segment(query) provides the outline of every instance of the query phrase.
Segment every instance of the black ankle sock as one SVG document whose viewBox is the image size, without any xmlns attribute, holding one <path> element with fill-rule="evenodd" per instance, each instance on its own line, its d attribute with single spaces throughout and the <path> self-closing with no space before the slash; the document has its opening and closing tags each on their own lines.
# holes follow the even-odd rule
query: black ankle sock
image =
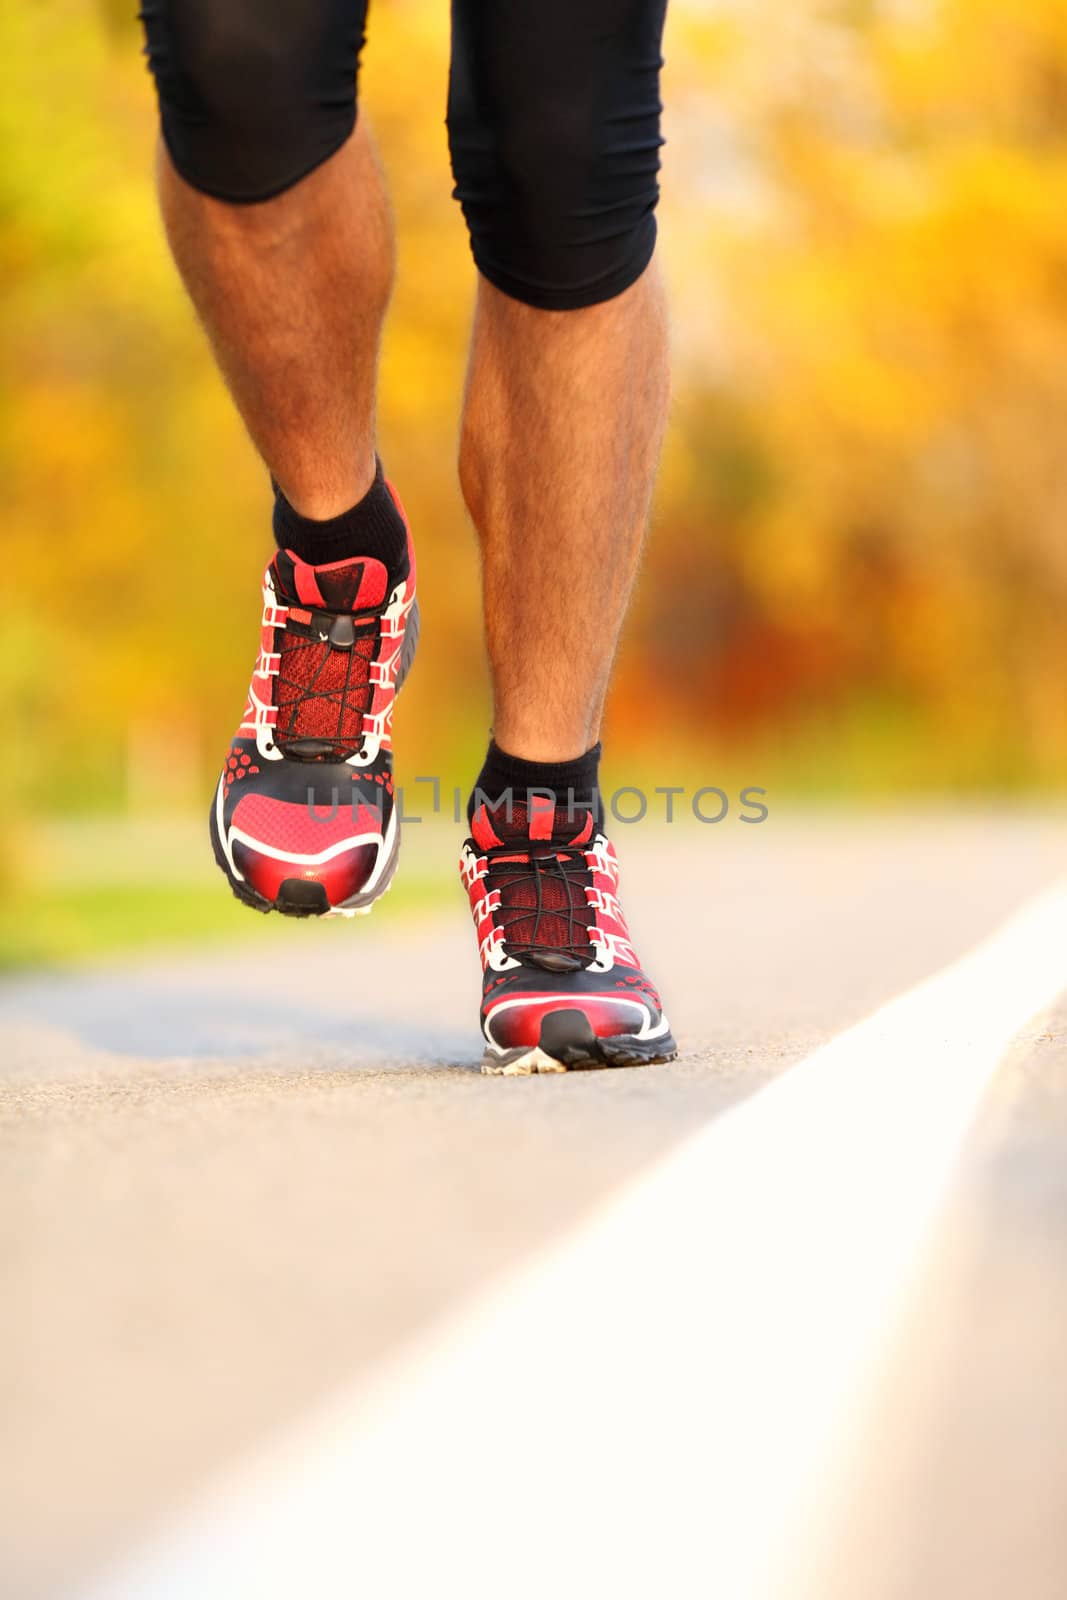
<svg viewBox="0 0 1067 1600">
<path fill-rule="evenodd" d="M 274 538 L 279 548 L 290 550 L 302 560 L 317 565 L 340 561 L 357 556 L 368 556 L 382 561 L 392 573 L 403 564 L 407 549 L 407 536 L 404 523 L 384 479 L 381 463 L 377 461 L 374 481 L 362 499 L 349 509 L 331 518 L 321 520 L 305 517 L 290 504 L 279 487 L 275 484 L 275 502 L 273 518 Z"/>
<path fill-rule="evenodd" d="M 596 827 L 603 827 L 604 813 L 598 786 L 598 772 L 601 749 L 600 742 L 579 758 L 562 762 L 536 762 L 513 756 L 504 751 L 491 738 L 486 757 L 467 806 L 468 822 L 472 820 L 477 804 L 485 803 L 494 811 L 502 796 L 510 795 L 512 806 L 527 806 L 527 790 L 549 791 L 555 794 L 557 809 L 566 811 L 570 802 L 576 812 L 592 809 Z"/>
</svg>

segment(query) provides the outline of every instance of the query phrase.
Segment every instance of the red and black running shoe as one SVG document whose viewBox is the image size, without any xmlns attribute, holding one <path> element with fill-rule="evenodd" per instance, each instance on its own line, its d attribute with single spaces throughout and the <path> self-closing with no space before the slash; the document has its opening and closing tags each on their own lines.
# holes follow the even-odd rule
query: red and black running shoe
<svg viewBox="0 0 1067 1600">
<path fill-rule="evenodd" d="M 618 868 L 614 850 L 588 810 L 568 811 L 532 794 L 529 806 L 514 803 L 509 823 L 502 808 L 477 807 L 459 865 L 475 921 L 484 976 L 481 1023 L 485 1044 L 482 1071 L 495 1074 L 526 1074 L 663 1062 L 676 1057 L 677 1049 L 655 988 L 640 967 L 617 897 Z"/>
<path fill-rule="evenodd" d="M 281 550 L 264 572 L 261 642 L 243 720 L 233 741 L 217 789 L 209 823 L 215 855 L 236 896 L 258 909 L 296 916 L 350 915 L 368 911 L 389 885 L 396 867 L 399 841 L 392 773 L 392 717 L 395 697 L 412 663 L 418 632 L 414 552 L 409 529 L 406 556 L 396 571 L 376 559 L 360 557 L 315 567 Z"/>
</svg>

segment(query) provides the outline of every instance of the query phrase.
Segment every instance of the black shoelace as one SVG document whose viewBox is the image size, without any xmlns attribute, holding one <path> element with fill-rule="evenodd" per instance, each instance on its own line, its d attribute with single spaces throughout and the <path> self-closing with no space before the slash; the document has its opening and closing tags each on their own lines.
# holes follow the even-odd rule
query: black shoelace
<svg viewBox="0 0 1067 1600">
<path fill-rule="evenodd" d="M 500 907 L 493 915 L 504 932 L 504 952 L 526 965 L 539 966 L 542 962 L 535 958 L 549 955 L 566 958 L 568 967 L 586 967 L 596 955 L 587 934 L 593 918 L 585 892 L 590 877 L 583 847 L 555 845 L 539 853 L 528 852 L 513 845 L 500 845 L 487 850 L 487 888 L 500 890 Z M 548 940 L 543 937 L 546 920 L 554 917 L 565 923 L 565 938 Z M 528 894 L 517 901 L 511 891 L 533 887 L 532 904 L 527 904 Z M 520 926 L 532 920 L 532 927 L 519 939 Z M 560 891 L 545 897 L 549 884 Z"/>
<path fill-rule="evenodd" d="M 295 696 L 279 706 L 278 747 L 308 754 L 328 752 L 333 759 L 345 759 L 358 748 L 366 708 L 371 698 L 370 668 L 379 653 L 381 613 L 356 620 L 351 613 L 330 613 L 315 611 L 305 632 L 288 624 L 286 628 L 295 643 L 281 652 L 277 677 L 280 701 L 282 689 L 296 690 Z M 323 731 L 310 735 L 293 732 L 305 707 L 320 701 L 337 711 L 333 728 L 330 732 L 324 715 Z M 285 662 L 292 652 L 317 650 L 321 653 L 309 680 L 293 678 L 285 673 Z M 344 682 L 321 686 L 320 679 L 332 657 L 347 653 Z M 355 647 L 364 640 L 372 641 L 369 654 Z M 351 718 L 356 718 L 356 731 L 346 731 Z M 317 753 L 312 747 L 322 744 L 323 750 Z M 357 695 L 365 701 L 365 705 L 356 702 Z"/>
</svg>

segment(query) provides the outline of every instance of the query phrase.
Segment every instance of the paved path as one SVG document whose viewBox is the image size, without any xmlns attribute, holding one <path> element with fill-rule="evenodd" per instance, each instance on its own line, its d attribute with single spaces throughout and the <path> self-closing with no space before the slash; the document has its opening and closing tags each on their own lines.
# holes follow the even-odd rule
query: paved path
<svg viewBox="0 0 1067 1600">
<path fill-rule="evenodd" d="M 685 1054 L 667 1069 L 500 1082 L 476 1074 L 475 959 L 462 907 L 407 929 L 313 928 L 220 955 L 129 963 L 75 976 L 24 978 L 0 988 L 0 1231 L 3 1247 L 3 1457 L 0 1463 L 0 1575 L 12 1599 L 64 1594 L 296 1420 L 355 1388 L 499 1280 L 547 1252 L 680 1144 L 885 1002 L 961 956 L 1065 869 L 1067 827 L 1045 818 L 899 816 L 859 822 L 827 818 L 654 834 L 636 829 L 620 843 L 638 945 L 651 951 Z M 1065 1054 L 1062 1015 L 1029 1023 L 996 1079 L 947 1207 L 931 1233 L 928 1276 L 870 1401 L 863 1469 L 853 1473 L 822 1596 L 858 1561 L 862 1579 L 839 1588 L 851 1600 L 977 1600 L 1022 1591 L 1009 1577 L 1026 1554 L 1029 1600 L 1064 1592 L 1067 1562 L 1054 1531 L 1063 1521 L 1067 1255 Z"/>
</svg>

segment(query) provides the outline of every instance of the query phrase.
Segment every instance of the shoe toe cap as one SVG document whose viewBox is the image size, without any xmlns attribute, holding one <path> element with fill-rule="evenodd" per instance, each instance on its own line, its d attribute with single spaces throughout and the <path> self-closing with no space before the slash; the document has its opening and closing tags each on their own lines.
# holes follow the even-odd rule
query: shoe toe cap
<svg viewBox="0 0 1067 1600">
<path fill-rule="evenodd" d="M 597 1038 L 638 1034 L 648 1029 L 653 1020 L 648 1005 L 636 998 L 610 993 L 569 993 L 557 991 L 553 993 L 522 995 L 488 1002 L 484 1012 L 484 1031 L 489 1041 L 502 1050 L 539 1044 L 543 1026 L 554 1027 L 553 1017 L 556 1013 L 574 1019 L 573 1027 L 587 1028 Z"/>
<path fill-rule="evenodd" d="M 365 891 L 374 878 L 384 846 L 381 817 L 364 806 L 339 808 L 332 816 L 300 804 L 250 792 L 242 796 L 230 820 L 229 839 L 234 866 L 251 886 L 272 904 L 284 897 L 295 912 L 306 906 L 307 914 L 319 914 Z"/>
</svg>

